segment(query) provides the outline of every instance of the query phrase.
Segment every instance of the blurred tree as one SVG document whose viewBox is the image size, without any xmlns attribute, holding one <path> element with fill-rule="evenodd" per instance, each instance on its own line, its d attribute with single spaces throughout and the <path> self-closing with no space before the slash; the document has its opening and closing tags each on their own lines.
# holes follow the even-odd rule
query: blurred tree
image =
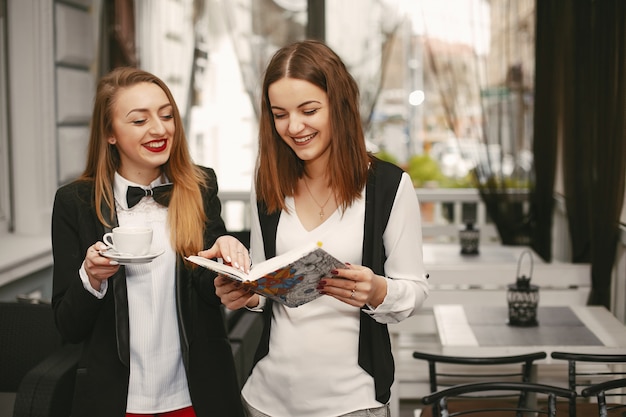
<svg viewBox="0 0 626 417">
<path fill-rule="evenodd" d="M 413 182 L 414 187 L 419 188 L 428 187 L 432 181 L 438 184 L 442 181 L 444 177 L 441 171 L 438 163 L 427 154 L 422 154 L 420 155 L 415 155 L 410 158 L 407 163 L 407 171 Z"/>
<path fill-rule="evenodd" d="M 392 163 L 396 165 L 401 166 L 400 165 L 396 157 L 389 152 L 383 149 L 381 149 L 381 150 L 375 153 L 375 156 L 382 160 Z"/>
</svg>

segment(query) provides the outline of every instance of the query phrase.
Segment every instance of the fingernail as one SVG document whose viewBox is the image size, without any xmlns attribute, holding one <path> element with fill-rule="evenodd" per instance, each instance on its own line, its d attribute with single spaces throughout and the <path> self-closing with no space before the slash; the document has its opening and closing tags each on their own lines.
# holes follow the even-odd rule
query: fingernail
<svg viewBox="0 0 626 417">
<path fill-rule="evenodd" d="M 226 260 L 229 264 L 230 262 L 231 264 L 232 260 L 230 256 L 226 256 Z"/>
<path fill-rule="evenodd" d="M 109 263 L 109 265 L 113 265 L 114 266 L 119 265 L 119 262 L 114 260 L 110 260 Z"/>
<path fill-rule="evenodd" d="M 334 269 L 330 271 L 331 275 L 336 275 L 338 274 L 338 270 Z"/>
</svg>

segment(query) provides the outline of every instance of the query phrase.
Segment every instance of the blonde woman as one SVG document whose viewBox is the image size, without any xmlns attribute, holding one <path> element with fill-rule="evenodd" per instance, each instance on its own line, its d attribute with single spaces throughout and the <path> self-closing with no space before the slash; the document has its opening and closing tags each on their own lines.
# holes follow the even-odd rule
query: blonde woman
<svg viewBox="0 0 626 417">
<path fill-rule="evenodd" d="M 170 416 L 175 417 L 243 416 L 233 358 L 212 278 L 203 268 L 194 268 L 182 258 L 208 247 L 210 256 L 227 258 L 236 266 L 249 264 L 248 253 L 240 242 L 226 234 L 221 212 L 216 176 L 212 169 L 195 166 L 190 157 L 179 111 L 168 87 L 155 75 L 133 68 L 117 68 L 101 79 L 96 92 L 86 168 L 81 178 L 57 190 L 52 218 L 52 234 L 54 261 L 53 304 L 58 330 L 66 341 L 83 345 L 76 381 L 72 417 Z M 117 259 L 103 256 L 102 236 L 116 226 L 147 226 L 153 229 L 153 251 L 164 252 L 149 263 L 120 265 Z M 131 190 L 139 191 L 138 198 L 131 198 Z"/>
</svg>

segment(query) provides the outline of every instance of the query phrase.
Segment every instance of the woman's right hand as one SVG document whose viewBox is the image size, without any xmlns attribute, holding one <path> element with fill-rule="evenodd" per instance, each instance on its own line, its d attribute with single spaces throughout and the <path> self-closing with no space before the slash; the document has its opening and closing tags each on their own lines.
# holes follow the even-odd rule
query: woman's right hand
<svg viewBox="0 0 626 417">
<path fill-rule="evenodd" d="M 84 261 L 84 268 L 89 278 L 90 284 L 95 290 L 100 291 L 102 283 L 116 273 L 120 267 L 117 261 L 105 257 L 99 254 L 99 250 L 103 250 L 108 247 L 102 242 L 98 241 L 93 245 L 88 248 Z"/>
<path fill-rule="evenodd" d="M 240 283 L 227 278 L 219 274 L 214 280 L 214 284 L 216 289 L 216 293 L 224 306 L 231 310 L 236 310 L 244 307 L 253 308 L 259 305 L 259 298 L 258 294 L 252 292 L 247 289 Z"/>
</svg>

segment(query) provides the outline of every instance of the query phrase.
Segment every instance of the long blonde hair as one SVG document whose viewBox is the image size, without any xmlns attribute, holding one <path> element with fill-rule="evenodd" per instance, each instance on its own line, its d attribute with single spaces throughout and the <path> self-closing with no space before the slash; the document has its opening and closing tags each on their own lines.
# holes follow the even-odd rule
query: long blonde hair
<svg viewBox="0 0 626 417">
<path fill-rule="evenodd" d="M 151 73 L 136 68 L 126 67 L 118 67 L 100 79 L 97 87 L 91 123 L 86 167 L 79 180 L 94 182 L 94 201 L 97 217 L 104 226 L 111 227 L 114 221 L 115 205 L 112 185 L 114 180 L 114 175 L 120 164 L 120 155 L 115 146 L 108 143 L 106 139 L 113 134 L 112 125 L 113 112 L 112 108 L 118 92 L 122 89 L 146 82 L 155 84 L 161 88 L 168 98 L 172 108 L 175 125 L 175 130 L 170 158 L 162 167 L 162 171 L 173 184 L 170 203 L 168 207 L 168 221 L 172 246 L 177 253 L 184 256 L 196 253 L 204 248 L 203 234 L 206 217 L 203 205 L 201 189 L 208 187 L 208 181 L 203 171 L 192 162 L 179 110 L 169 89 L 163 81 Z M 103 203 L 110 208 L 111 217 L 106 220 L 102 210 Z"/>
</svg>

